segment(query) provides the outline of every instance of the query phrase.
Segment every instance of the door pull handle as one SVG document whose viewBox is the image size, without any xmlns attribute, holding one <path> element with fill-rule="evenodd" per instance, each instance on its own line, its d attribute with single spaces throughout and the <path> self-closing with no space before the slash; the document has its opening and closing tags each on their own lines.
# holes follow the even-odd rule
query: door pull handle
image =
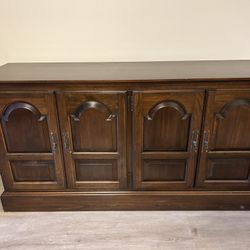
<svg viewBox="0 0 250 250">
<path fill-rule="evenodd" d="M 53 132 L 50 133 L 51 137 L 52 149 L 53 154 L 55 154 L 57 152 L 58 146 L 58 141 L 57 134 Z"/>
<path fill-rule="evenodd" d="M 69 141 L 69 137 L 68 137 L 67 133 L 63 133 L 63 139 L 64 151 L 68 153 L 71 153 Z"/>
<path fill-rule="evenodd" d="M 192 133 L 192 147 L 195 153 L 197 153 L 198 149 L 199 135 L 200 134 L 198 130 L 194 131 Z"/>
<path fill-rule="evenodd" d="M 203 146 L 205 152 L 208 152 L 209 150 L 209 143 L 210 131 L 208 130 L 209 131 L 204 131 L 204 135 Z"/>
</svg>

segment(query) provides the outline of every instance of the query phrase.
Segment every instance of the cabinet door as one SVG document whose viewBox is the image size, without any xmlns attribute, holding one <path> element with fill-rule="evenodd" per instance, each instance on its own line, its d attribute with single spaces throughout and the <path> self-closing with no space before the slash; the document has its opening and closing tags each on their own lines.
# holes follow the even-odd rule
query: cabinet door
<svg viewBox="0 0 250 250">
<path fill-rule="evenodd" d="M 57 95 L 59 108 L 62 133 L 64 144 L 64 152 L 67 169 L 67 178 L 69 187 L 74 188 L 78 188 L 86 190 L 113 190 L 122 189 L 127 187 L 126 154 L 126 143 L 125 122 L 126 118 L 125 107 L 126 95 L 123 93 L 109 93 L 103 92 L 99 93 L 87 92 L 64 92 Z"/>
<path fill-rule="evenodd" d="M 204 127 L 202 151 L 198 171 L 197 181 L 196 185 L 199 187 L 203 187 L 211 189 L 250 189 L 250 132 L 250 90 L 217 90 L 217 91 L 208 91 L 208 101 Z"/>
<path fill-rule="evenodd" d="M 135 103 L 134 122 L 134 139 L 135 179 L 136 189 L 145 190 L 157 190 L 180 189 L 192 188 L 193 184 L 199 140 L 199 134 L 201 123 L 201 117 L 203 106 L 203 92 L 199 91 L 190 91 L 176 91 L 156 93 L 138 93 L 134 95 Z"/>
<path fill-rule="evenodd" d="M 60 141 L 58 137 L 58 127 L 55 100 L 54 95 L 46 93 L 31 93 L 9 92 L 5 93 L 1 92 L 0 97 L 1 129 L 0 142 L 0 162 L 2 169 L 3 180 L 7 190 L 36 190 L 59 189 L 64 187 L 64 172 L 60 149 Z"/>
</svg>

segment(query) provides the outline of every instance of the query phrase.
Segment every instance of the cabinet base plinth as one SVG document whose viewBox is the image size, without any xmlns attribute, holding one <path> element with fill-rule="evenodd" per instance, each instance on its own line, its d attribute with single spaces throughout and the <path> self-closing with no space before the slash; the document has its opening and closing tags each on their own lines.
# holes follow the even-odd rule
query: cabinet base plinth
<svg viewBox="0 0 250 250">
<path fill-rule="evenodd" d="M 4 192 L 1 198 L 3 205 L 4 211 L 73 211 L 108 210 L 112 211 L 117 210 L 206 210 L 250 210 L 250 191 L 236 191 L 238 192 L 220 191 L 191 191 L 181 192 L 177 191 L 167 192 L 139 192 L 107 192 L 105 193 L 95 192 Z"/>
</svg>

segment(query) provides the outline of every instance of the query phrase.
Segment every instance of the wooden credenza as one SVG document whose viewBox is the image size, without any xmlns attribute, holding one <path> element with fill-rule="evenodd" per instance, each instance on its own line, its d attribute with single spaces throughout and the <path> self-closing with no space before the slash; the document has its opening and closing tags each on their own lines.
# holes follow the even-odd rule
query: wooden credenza
<svg viewBox="0 0 250 250">
<path fill-rule="evenodd" d="M 99 210 L 154 210 L 177 209 L 250 209 L 250 61 L 197 61 L 189 62 L 101 63 L 52 63 L 8 64 L 0 68 L 0 115 L 1 119 L 0 142 L 0 168 L 5 190 L 1 197 L 5 211 Z"/>
</svg>

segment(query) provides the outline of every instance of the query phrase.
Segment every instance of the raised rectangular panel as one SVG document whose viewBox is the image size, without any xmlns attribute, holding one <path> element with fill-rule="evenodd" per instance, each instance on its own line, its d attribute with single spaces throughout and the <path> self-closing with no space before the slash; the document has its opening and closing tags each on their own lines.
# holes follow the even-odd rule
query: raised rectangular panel
<svg viewBox="0 0 250 250">
<path fill-rule="evenodd" d="M 186 161 L 184 160 L 144 160 L 143 163 L 143 169 L 142 171 L 143 181 L 184 181 L 185 177 L 186 167 Z"/>
<path fill-rule="evenodd" d="M 236 107 L 229 112 L 221 119 L 217 115 L 215 122 L 215 133 L 214 150 L 225 150 L 229 151 L 236 150 L 250 150 L 250 135 L 249 131 L 250 125 L 250 107 L 246 105 L 242 104 L 241 106 Z"/>
<path fill-rule="evenodd" d="M 143 134 L 144 138 L 143 142 L 144 151 L 187 151 L 188 142 L 190 118 L 182 119 L 182 115 L 176 110 L 170 107 L 160 110 L 155 114 L 154 119 L 150 120 L 148 118 L 144 118 L 144 129 Z"/>
<path fill-rule="evenodd" d="M 250 166 L 250 158 L 243 159 L 241 158 L 229 158 L 225 159 L 209 159 L 208 164 L 206 180 L 247 180 L 249 176 Z"/>
<path fill-rule="evenodd" d="M 73 141 L 74 151 L 83 152 L 88 152 L 117 151 L 117 119 L 115 118 L 107 122 L 107 114 L 97 109 L 87 109 L 81 116 L 79 120 L 71 118 L 72 139 Z"/>
<path fill-rule="evenodd" d="M 56 179 L 54 165 L 53 161 L 10 161 L 12 171 L 14 179 L 16 182 L 35 181 L 40 181 L 38 182 L 47 181 L 55 181 Z"/>
<path fill-rule="evenodd" d="M 75 165 L 76 163 L 76 180 L 79 181 L 117 181 L 118 179 L 117 163 L 116 160 L 76 160 Z"/>
<path fill-rule="evenodd" d="M 34 114 L 34 113 L 27 109 L 25 109 L 25 105 L 29 105 L 34 108 L 36 107 L 27 104 L 23 105 L 23 109 L 20 103 L 14 103 L 12 106 L 19 104 L 19 106 L 15 109 L 13 108 L 9 116 L 2 120 L 2 126 L 8 152 L 17 152 L 21 153 L 34 152 L 50 152 L 51 148 L 49 136 L 49 131 L 46 117 L 44 116 L 42 120 Z"/>
</svg>

